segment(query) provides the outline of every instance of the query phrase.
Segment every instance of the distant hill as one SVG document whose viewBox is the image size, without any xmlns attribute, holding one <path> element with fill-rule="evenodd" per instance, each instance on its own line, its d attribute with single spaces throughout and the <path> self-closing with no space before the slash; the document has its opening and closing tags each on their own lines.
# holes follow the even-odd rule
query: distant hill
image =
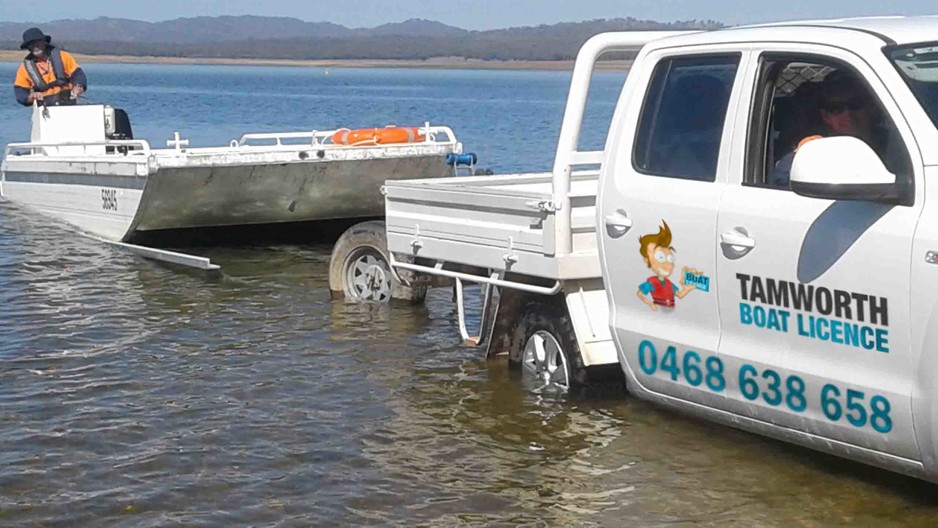
<svg viewBox="0 0 938 528">
<path fill-rule="evenodd" d="M 241 40 L 260 40 L 276 38 L 343 37 L 354 35 L 355 31 L 340 25 L 324 22 L 306 22 L 295 18 L 250 16 L 221 16 L 182 18 L 160 22 L 147 22 L 125 19 L 102 17 L 91 20 L 66 19 L 43 23 L 23 22 L 0 22 L 0 41 L 21 41 L 22 32 L 28 27 L 37 26 L 56 40 L 64 43 L 76 41 L 101 41 L 106 40 L 136 43 L 196 43 Z"/>
<path fill-rule="evenodd" d="M 91 20 L 60 20 L 41 24 L 0 22 L 0 47 L 17 49 L 24 29 L 36 25 L 52 36 L 55 43 L 69 50 L 82 53 L 203 58 L 286 59 L 427 59 L 435 57 L 457 57 L 486 60 L 568 60 L 574 58 L 578 49 L 592 35 L 607 31 L 698 29 L 717 29 L 723 25 L 714 21 L 684 21 L 665 23 L 631 18 L 601 19 L 582 22 L 480 31 L 471 31 L 429 20 L 414 19 L 367 28 L 351 28 L 326 22 L 308 22 L 289 17 L 223 16 L 183 18 L 160 22 L 147 22 L 103 17 Z"/>
<path fill-rule="evenodd" d="M 434 21 L 422 19 L 411 19 L 398 23 L 391 23 L 378 26 L 374 28 L 366 29 L 359 29 L 357 35 L 365 37 L 374 36 L 387 36 L 404 35 L 426 37 L 460 37 L 471 33 L 466 30 Z"/>
</svg>

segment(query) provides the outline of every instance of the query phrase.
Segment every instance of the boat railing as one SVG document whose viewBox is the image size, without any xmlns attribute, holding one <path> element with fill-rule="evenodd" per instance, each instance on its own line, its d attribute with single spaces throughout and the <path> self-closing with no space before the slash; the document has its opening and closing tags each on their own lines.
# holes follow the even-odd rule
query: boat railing
<svg viewBox="0 0 938 528">
<path fill-rule="evenodd" d="M 333 143 L 332 138 L 338 132 L 345 129 L 336 129 L 338 130 L 281 133 L 277 132 L 269 133 L 250 133 L 242 135 L 239 141 L 231 141 L 231 147 L 281 147 L 290 148 L 314 146 L 325 147 L 348 147 L 350 146 Z M 418 128 L 425 138 L 422 144 L 448 145 L 455 145 L 457 141 L 455 134 L 451 128 L 446 126 L 430 126 L 428 123 Z M 415 143 L 402 143 L 398 144 L 383 144 L 380 146 L 402 146 L 411 145 Z M 255 143 L 264 142 L 260 145 Z"/>
<path fill-rule="evenodd" d="M 31 155 L 50 157 L 100 156 L 137 156 L 148 157 L 152 154 L 167 152 L 163 150 L 153 151 L 146 140 L 132 139 L 126 140 L 69 141 L 65 142 L 20 142 L 7 144 L 3 158 Z M 228 149 L 285 149 L 307 148 L 311 146 L 325 148 L 355 148 L 350 146 L 332 143 L 332 136 L 340 130 L 325 131 L 257 133 L 243 134 L 239 140 L 232 140 Z M 381 147 L 404 147 L 410 145 L 458 145 L 455 133 L 448 126 L 432 126 L 426 124 L 419 129 L 426 138 L 421 143 L 380 144 Z M 177 134 L 177 138 L 166 143 L 174 150 L 180 152 L 223 150 L 226 148 L 211 147 L 198 149 L 188 149 L 188 140 L 180 140 Z M 376 145 L 360 145 L 372 148 Z"/>
<path fill-rule="evenodd" d="M 149 157 L 151 151 L 148 141 L 133 139 L 127 140 L 83 141 L 75 142 L 24 142 L 7 144 L 4 154 L 4 160 L 11 156 L 23 156 L 25 151 L 28 155 L 39 155 L 52 157 L 57 156 L 76 156 L 97 155 L 120 156 L 136 156 Z M 114 147 L 109 152 L 107 147 Z"/>
</svg>

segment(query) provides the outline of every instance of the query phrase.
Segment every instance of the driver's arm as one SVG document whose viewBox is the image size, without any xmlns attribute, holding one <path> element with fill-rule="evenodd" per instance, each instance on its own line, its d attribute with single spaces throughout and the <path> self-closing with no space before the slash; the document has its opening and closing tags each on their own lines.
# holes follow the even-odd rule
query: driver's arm
<svg viewBox="0 0 938 528">
<path fill-rule="evenodd" d="M 14 83 L 14 94 L 17 101 L 22 105 L 29 106 L 28 97 L 32 88 L 32 83 L 24 67 L 21 63 L 17 71 Z"/>
<path fill-rule="evenodd" d="M 87 90 L 87 77 L 72 55 L 66 51 L 62 51 L 61 55 L 64 69 L 69 78 L 69 82 L 73 85 L 81 86 L 83 90 Z"/>
</svg>

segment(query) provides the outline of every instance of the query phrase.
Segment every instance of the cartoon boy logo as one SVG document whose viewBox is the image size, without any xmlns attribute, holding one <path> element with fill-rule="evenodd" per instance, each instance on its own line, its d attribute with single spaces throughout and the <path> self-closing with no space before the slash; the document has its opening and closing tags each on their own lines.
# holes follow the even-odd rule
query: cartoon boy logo
<svg viewBox="0 0 938 528">
<path fill-rule="evenodd" d="M 637 296 L 653 310 L 657 311 L 659 306 L 670 308 L 675 307 L 675 298 L 682 299 L 692 290 L 696 289 L 695 284 L 684 284 L 688 272 L 696 277 L 702 274 L 693 268 L 683 267 L 681 273 L 680 288 L 668 279 L 674 269 L 674 248 L 670 246 L 672 238 L 672 234 L 666 222 L 662 221 L 663 225 L 657 234 L 650 234 L 640 237 L 640 253 L 648 266 L 654 274 L 638 287 Z"/>
</svg>

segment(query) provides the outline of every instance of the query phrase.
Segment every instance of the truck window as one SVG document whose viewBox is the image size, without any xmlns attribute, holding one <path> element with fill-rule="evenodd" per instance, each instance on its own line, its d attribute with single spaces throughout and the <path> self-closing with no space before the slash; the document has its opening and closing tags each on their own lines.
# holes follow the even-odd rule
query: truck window
<svg viewBox="0 0 938 528">
<path fill-rule="evenodd" d="M 791 165 L 799 145 L 815 137 L 850 135 L 863 140 L 879 155 L 887 169 L 901 177 L 912 179 L 910 158 L 896 127 L 874 92 L 860 75 L 847 65 L 814 57 L 802 57 L 766 55 L 762 59 L 751 123 L 745 184 L 788 190 Z"/>
<path fill-rule="evenodd" d="M 887 54 L 894 64 L 936 127 L 938 127 L 938 45 L 932 43 L 928 44 L 921 44 L 889 50 Z"/>
<path fill-rule="evenodd" d="M 638 172 L 651 175 L 714 182 L 729 98 L 740 60 L 740 54 L 727 56 L 699 56 L 667 59 L 657 63 L 643 105 L 632 163 Z"/>
</svg>

